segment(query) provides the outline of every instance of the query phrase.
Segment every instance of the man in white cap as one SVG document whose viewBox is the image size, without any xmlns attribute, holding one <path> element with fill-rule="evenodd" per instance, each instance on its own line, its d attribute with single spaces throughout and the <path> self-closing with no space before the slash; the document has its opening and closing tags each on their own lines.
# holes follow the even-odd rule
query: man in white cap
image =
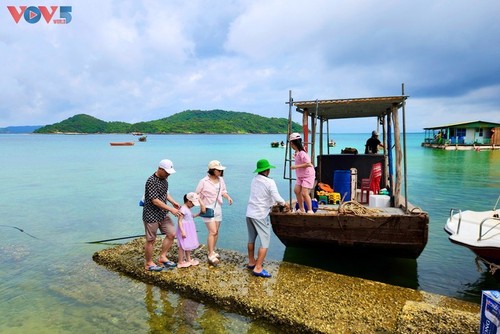
<svg viewBox="0 0 500 334">
<path fill-rule="evenodd" d="M 384 147 L 378 138 L 378 134 L 376 130 L 372 131 L 372 135 L 367 141 L 365 147 L 365 154 L 374 154 L 378 153 L 378 148 L 379 146 Z"/>
<path fill-rule="evenodd" d="M 175 227 L 168 213 L 170 212 L 177 217 L 181 215 L 179 210 L 180 206 L 170 195 L 168 191 L 168 176 L 176 172 L 171 161 L 168 158 L 160 161 L 159 166 L 156 172 L 148 178 L 145 185 L 143 215 L 143 220 L 146 240 L 145 245 L 145 269 L 149 271 L 160 271 L 164 269 L 172 268 L 177 265 L 167 258 L 167 253 L 170 249 L 173 243 L 175 234 Z M 164 266 L 159 266 L 152 260 L 155 242 L 158 228 L 165 237 L 162 243 L 161 252 L 158 261 Z M 172 206 L 167 205 L 168 201 Z"/>
</svg>

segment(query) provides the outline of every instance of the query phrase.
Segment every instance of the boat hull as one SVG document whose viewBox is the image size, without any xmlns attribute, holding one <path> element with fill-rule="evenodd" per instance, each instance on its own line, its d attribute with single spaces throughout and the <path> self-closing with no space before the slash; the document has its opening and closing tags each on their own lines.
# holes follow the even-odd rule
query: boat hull
<svg viewBox="0 0 500 334">
<path fill-rule="evenodd" d="M 447 221 L 444 227 L 445 232 L 449 234 L 449 240 L 453 243 L 468 248 L 480 258 L 496 265 L 500 265 L 500 221 L 498 217 L 500 210 L 492 211 L 482 211 L 480 212 L 467 210 L 450 216 Z M 482 228 L 482 234 L 480 228 L 481 222 L 486 219 Z M 479 237 L 481 233 L 483 237 Z"/>
<path fill-rule="evenodd" d="M 428 239 L 428 229 L 429 217 L 426 213 L 414 214 L 364 216 L 348 214 L 328 213 L 317 213 L 313 215 L 291 213 L 274 212 L 270 214 L 273 231 L 284 245 L 288 247 L 315 248 L 325 248 L 358 253 L 374 254 L 395 257 L 410 258 L 414 259 L 418 257 L 426 246 Z"/>
<path fill-rule="evenodd" d="M 111 142 L 110 145 L 113 146 L 133 146 L 134 144 L 134 142 Z"/>
</svg>

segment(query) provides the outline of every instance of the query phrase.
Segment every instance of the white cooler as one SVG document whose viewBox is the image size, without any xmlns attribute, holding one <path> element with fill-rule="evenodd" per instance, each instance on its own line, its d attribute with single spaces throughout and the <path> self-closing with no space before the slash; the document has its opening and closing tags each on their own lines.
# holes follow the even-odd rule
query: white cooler
<svg viewBox="0 0 500 334">
<path fill-rule="evenodd" d="M 371 207 L 390 207 L 390 196 L 386 195 L 370 195 L 369 198 L 369 202 L 368 206 Z"/>
</svg>

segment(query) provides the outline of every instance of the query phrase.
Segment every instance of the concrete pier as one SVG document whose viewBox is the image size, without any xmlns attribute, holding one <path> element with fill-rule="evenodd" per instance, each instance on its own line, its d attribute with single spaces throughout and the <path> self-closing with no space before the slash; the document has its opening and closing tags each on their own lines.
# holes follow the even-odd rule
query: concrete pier
<svg viewBox="0 0 500 334">
<path fill-rule="evenodd" d="M 246 256 L 235 251 L 219 250 L 222 262 L 217 267 L 209 266 L 206 262 L 206 249 L 202 246 L 191 254 L 201 260 L 199 266 L 158 272 L 149 272 L 144 269 L 143 251 L 144 239 L 140 238 L 129 243 L 98 251 L 93 256 L 94 261 L 109 268 L 139 280 L 165 289 L 172 290 L 192 299 L 255 318 L 262 318 L 291 332 L 336 333 L 479 333 L 479 305 L 443 296 L 358 278 L 341 275 L 305 266 L 284 262 L 266 262 L 264 268 L 274 276 L 268 279 L 253 276 L 246 266 Z M 177 260 L 177 249 L 174 245 L 170 253 L 170 259 Z M 159 254 L 159 249 L 155 249 L 155 254 Z"/>
</svg>

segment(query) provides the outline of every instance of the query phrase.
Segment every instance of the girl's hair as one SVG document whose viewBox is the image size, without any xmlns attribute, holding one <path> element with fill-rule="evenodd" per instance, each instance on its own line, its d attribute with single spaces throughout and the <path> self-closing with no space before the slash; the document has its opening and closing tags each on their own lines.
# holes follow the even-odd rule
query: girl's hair
<svg viewBox="0 0 500 334">
<path fill-rule="evenodd" d="M 302 139 L 295 139 L 297 140 L 292 140 L 291 143 L 292 143 L 297 147 L 298 151 L 304 151 L 304 148 L 302 143 Z"/>
<path fill-rule="evenodd" d="M 190 200 L 187 199 L 187 194 L 185 194 L 183 198 L 184 203 L 186 203 Z"/>
<path fill-rule="evenodd" d="M 215 169 L 209 169 L 208 172 L 208 174 L 212 175 L 213 177 Z M 225 170 L 220 170 L 220 177 L 223 177 L 224 171 Z"/>
</svg>

